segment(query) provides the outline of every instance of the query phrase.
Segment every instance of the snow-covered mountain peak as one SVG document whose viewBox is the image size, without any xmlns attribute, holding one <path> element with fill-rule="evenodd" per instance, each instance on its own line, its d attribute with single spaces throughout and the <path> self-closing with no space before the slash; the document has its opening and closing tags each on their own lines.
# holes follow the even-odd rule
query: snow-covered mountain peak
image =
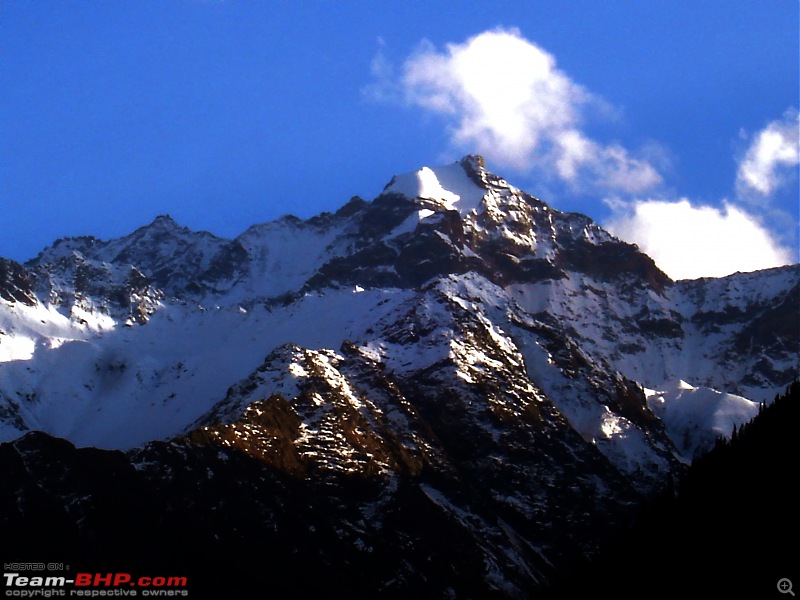
<svg viewBox="0 0 800 600">
<path fill-rule="evenodd" d="M 310 385 L 308 364 L 290 356 L 250 378 L 274 349 L 297 343 L 305 358 L 343 352 L 335 371 L 322 369 L 335 389 L 344 389 L 373 369 L 386 369 L 377 386 L 407 386 L 410 396 L 427 397 L 443 385 L 465 397 L 494 381 L 489 413 L 516 419 L 544 397 L 586 443 L 593 444 L 627 474 L 650 461 L 667 469 L 671 443 L 662 431 L 661 402 L 646 403 L 641 387 L 662 391 L 658 397 L 692 397 L 693 386 L 724 391 L 760 401 L 788 384 L 797 372 L 796 336 L 800 290 L 797 267 L 714 280 L 671 282 L 644 253 L 608 234 L 587 216 L 556 210 L 487 170 L 481 156 L 468 156 L 450 165 L 423 168 L 397 177 L 372 201 L 354 198 L 338 210 L 306 219 L 288 216 L 251 227 L 233 240 L 190 230 L 165 215 L 123 237 L 107 240 L 85 237 L 60 240 L 24 266 L 0 259 L 0 362 L 0 434 L 0 439 L 11 439 L 29 428 L 40 428 L 85 443 L 129 445 L 177 434 L 204 416 L 232 386 L 245 392 L 229 398 L 239 415 L 251 402 L 279 393 L 292 403 L 292 384 Z M 728 427 L 729 421 L 703 417 L 687 443 L 679 442 L 682 457 Z M 98 410 L 112 396 L 130 412 Z M 355 358 L 342 350 L 347 340 L 371 359 Z M 72 417 L 87 420 L 80 436 L 71 430 Z M 136 414 L 136 435 L 119 436 L 130 424 Z M 696 415 L 712 404 L 685 404 Z M 64 372 L 74 374 L 67 401 Z M 430 390 L 417 390 L 417 380 L 430 381 Z M 53 405 L 65 408 L 53 421 Z M 672 378 L 690 383 L 661 385 Z M 98 414 L 85 418 L 88 405 Z M 472 407 L 484 404 L 476 395 Z"/>
<path fill-rule="evenodd" d="M 479 185 L 480 178 L 479 173 L 484 170 L 482 157 L 469 156 L 459 161 L 447 165 L 432 167 L 425 166 L 415 171 L 395 176 L 384 189 L 383 194 L 397 193 L 411 199 L 432 200 L 450 210 L 457 210 L 463 217 L 478 210 L 487 191 L 486 187 Z"/>
<path fill-rule="evenodd" d="M 183 229 L 169 214 L 162 214 L 157 216 L 147 227 L 150 228 L 157 228 L 170 230 Z"/>
</svg>

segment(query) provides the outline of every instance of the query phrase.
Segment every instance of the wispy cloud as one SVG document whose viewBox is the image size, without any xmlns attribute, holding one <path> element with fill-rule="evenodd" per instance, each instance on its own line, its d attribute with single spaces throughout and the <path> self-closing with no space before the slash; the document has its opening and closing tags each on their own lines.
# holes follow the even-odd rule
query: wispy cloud
<svg viewBox="0 0 800 600">
<path fill-rule="evenodd" d="M 491 157 L 491 163 L 555 177 L 575 187 L 595 186 L 613 192 L 641 192 L 659 184 L 662 178 L 652 165 L 617 144 L 604 144 L 588 137 L 580 127 L 588 106 L 603 107 L 603 103 L 557 68 L 555 57 L 523 37 L 518 29 L 496 29 L 481 33 L 460 44 L 447 44 L 442 52 L 429 42 L 423 42 L 405 61 L 397 75 L 380 52 L 373 62 L 373 83 L 364 90 L 367 95 L 377 101 L 397 100 L 443 116 L 449 123 L 450 142 L 458 150 L 477 151 Z"/>
<path fill-rule="evenodd" d="M 690 279 L 709 276 L 715 277 L 785 265 L 794 262 L 794 254 L 791 249 L 781 245 L 755 215 L 726 202 L 722 209 L 709 206 L 695 206 L 686 198 L 677 201 L 645 200 L 632 202 L 608 201 L 614 215 L 605 225 L 614 235 L 637 245 L 647 254 L 653 258 L 658 266 L 673 279 Z"/>
<path fill-rule="evenodd" d="M 751 191 L 761 196 L 769 196 L 789 178 L 797 174 L 795 169 L 800 162 L 800 151 L 799 145 L 800 129 L 797 109 L 790 109 L 784 114 L 782 119 L 772 121 L 762 130 L 755 135 L 739 166 L 737 176 L 737 189 L 740 195 L 747 196 Z"/>
<path fill-rule="evenodd" d="M 692 204 L 686 197 L 679 200 L 650 199 L 633 201 L 615 200 L 608 203 L 612 210 L 612 216 L 604 225 L 615 235 L 637 245 L 654 259 L 661 269 L 675 279 L 728 275 L 737 271 L 750 271 L 790 264 L 797 261 L 797 252 L 780 240 L 786 236 L 775 233 L 786 228 L 786 223 L 794 221 L 794 217 L 776 208 L 770 198 L 796 174 L 796 168 L 800 160 L 798 146 L 798 111 L 791 109 L 780 118 L 771 122 L 754 136 L 739 165 L 735 184 L 736 196 L 734 201 L 724 201 L 721 208 Z"/>
</svg>

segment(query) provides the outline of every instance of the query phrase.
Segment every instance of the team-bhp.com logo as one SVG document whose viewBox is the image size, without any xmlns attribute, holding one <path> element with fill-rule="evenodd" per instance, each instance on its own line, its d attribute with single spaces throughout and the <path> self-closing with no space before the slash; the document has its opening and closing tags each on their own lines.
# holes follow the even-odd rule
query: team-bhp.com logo
<svg viewBox="0 0 800 600">
<path fill-rule="evenodd" d="M 90 573 L 80 572 L 70 576 L 58 575 L 33 575 L 29 573 L 4 572 L 5 597 L 29 598 L 78 597 L 189 597 L 187 577 L 171 576 L 133 576 L 129 573 L 122 572 L 106 573 Z"/>
</svg>

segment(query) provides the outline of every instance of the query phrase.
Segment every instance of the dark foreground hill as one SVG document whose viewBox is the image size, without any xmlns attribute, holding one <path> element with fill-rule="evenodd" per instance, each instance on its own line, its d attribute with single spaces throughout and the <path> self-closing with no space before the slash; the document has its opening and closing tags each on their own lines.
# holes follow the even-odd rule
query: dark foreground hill
<svg viewBox="0 0 800 600">
<path fill-rule="evenodd" d="M 618 533 L 592 561 L 561 573 L 559 582 L 543 598 L 589 598 L 609 595 L 615 598 L 669 597 L 748 598 L 768 598 L 789 597 L 778 589 L 778 581 L 788 578 L 797 586 L 800 567 L 800 443 L 797 434 L 800 418 L 800 383 L 795 382 L 770 405 L 765 405 L 753 420 L 736 431 L 730 440 L 721 439 L 713 450 L 694 461 L 689 470 L 660 496 L 648 502 L 634 525 Z"/>
</svg>

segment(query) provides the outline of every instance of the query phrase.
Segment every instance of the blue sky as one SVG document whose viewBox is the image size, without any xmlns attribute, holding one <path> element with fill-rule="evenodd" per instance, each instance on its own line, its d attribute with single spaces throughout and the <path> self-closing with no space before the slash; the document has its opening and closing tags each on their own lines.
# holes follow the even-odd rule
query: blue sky
<svg viewBox="0 0 800 600">
<path fill-rule="evenodd" d="M 797 261 L 798 187 L 797 131 L 799 6 L 796 0 L 750 1 L 657 1 L 431 2 L 142 0 L 136 2 L 3 0 L 0 13 L 0 255 L 24 262 L 58 237 L 92 234 L 103 239 L 123 235 L 167 212 L 183 225 L 232 238 L 252 224 L 290 213 L 305 217 L 337 208 L 355 194 L 371 200 L 393 174 L 453 161 L 470 152 L 482 152 L 492 170 L 559 209 L 583 212 L 644 249 L 674 278 L 716 275 Z"/>
</svg>

